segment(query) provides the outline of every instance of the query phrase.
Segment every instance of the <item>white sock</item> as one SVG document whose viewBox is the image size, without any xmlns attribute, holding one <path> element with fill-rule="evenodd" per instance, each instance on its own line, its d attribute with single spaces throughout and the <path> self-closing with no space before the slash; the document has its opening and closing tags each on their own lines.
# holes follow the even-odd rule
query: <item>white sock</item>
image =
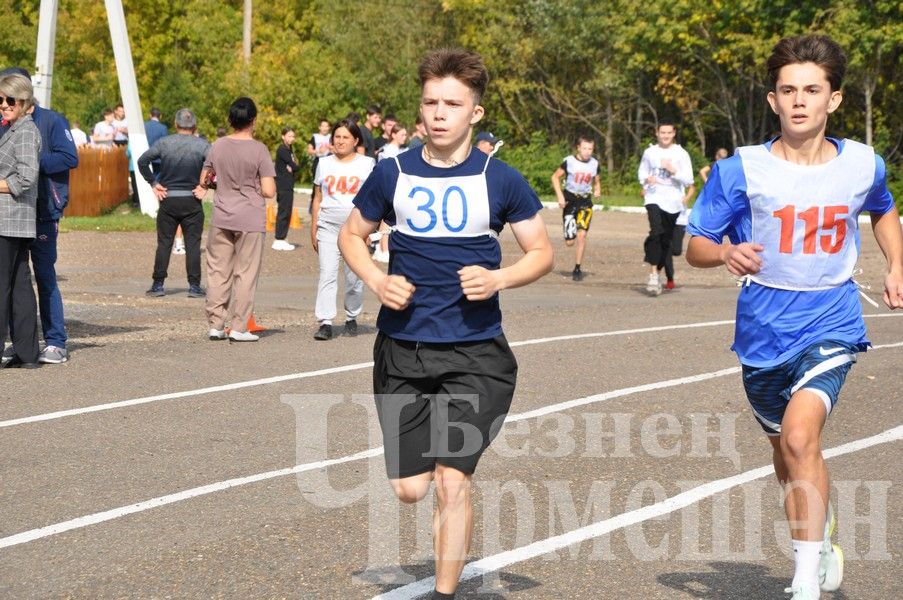
<svg viewBox="0 0 903 600">
<path fill-rule="evenodd" d="M 798 587 L 805 586 L 817 592 L 819 588 L 818 578 L 820 557 L 820 552 L 824 541 L 808 541 L 792 540 L 794 563 L 795 561 L 795 573 L 791 585 L 793 587 Z"/>
</svg>

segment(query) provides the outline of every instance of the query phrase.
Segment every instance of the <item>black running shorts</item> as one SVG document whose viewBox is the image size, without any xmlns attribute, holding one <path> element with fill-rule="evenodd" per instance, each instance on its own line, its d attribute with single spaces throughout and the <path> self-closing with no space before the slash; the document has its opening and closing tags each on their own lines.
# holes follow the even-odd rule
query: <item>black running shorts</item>
<svg viewBox="0 0 903 600">
<path fill-rule="evenodd" d="M 593 214 L 593 204 L 590 196 L 578 196 L 564 189 L 563 194 L 565 198 L 565 206 L 563 210 L 563 222 L 564 236 L 565 240 L 575 240 L 578 229 L 588 231 L 590 227 Z"/>
<path fill-rule="evenodd" d="M 387 475 L 393 479 L 409 477 L 434 470 L 437 464 L 456 469 L 472 475 L 482 454 L 499 431 L 510 407 L 516 383 L 517 363 L 504 335 L 483 341 L 442 344 L 412 342 L 394 339 L 379 332 L 374 347 L 374 366 L 373 375 L 376 406 L 383 434 Z"/>
</svg>

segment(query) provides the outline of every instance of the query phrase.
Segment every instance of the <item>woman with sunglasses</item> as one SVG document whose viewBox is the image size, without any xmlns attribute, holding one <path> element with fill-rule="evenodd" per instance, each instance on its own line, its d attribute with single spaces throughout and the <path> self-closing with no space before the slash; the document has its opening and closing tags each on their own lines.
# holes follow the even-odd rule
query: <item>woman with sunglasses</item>
<svg viewBox="0 0 903 600">
<path fill-rule="evenodd" d="M 30 274 L 28 248 L 36 233 L 36 205 L 38 189 L 39 155 L 41 141 L 40 134 L 29 113 L 34 103 L 31 80 L 17 74 L 0 77 L 0 115 L 7 128 L 0 141 L 0 346 L 5 343 L 9 322 L 16 355 L 7 365 L 29 368 L 38 368 L 37 305 Z"/>
</svg>

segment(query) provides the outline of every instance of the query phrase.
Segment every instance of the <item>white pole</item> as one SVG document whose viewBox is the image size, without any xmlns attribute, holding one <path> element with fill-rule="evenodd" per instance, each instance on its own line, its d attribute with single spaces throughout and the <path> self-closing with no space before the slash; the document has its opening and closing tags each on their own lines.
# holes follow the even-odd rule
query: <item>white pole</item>
<svg viewBox="0 0 903 600">
<path fill-rule="evenodd" d="M 121 0 L 105 0 L 121 95 L 127 118 L 129 143 L 133 164 L 149 148 L 145 130 L 124 14 Z M 145 180 L 136 172 L 136 179 L 142 213 L 155 217 L 158 209 L 158 202 L 152 190 Z"/>
<path fill-rule="evenodd" d="M 250 62 L 251 54 L 252 14 L 252 0 L 244 0 L 243 21 L 243 53 L 244 61 L 247 66 Z"/>
<path fill-rule="evenodd" d="M 34 86 L 34 94 L 40 106 L 47 108 L 51 108 L 52 77 L 54 68 L 55 42 L 57 24 L 58 0 L 41 0 L 40 6 L 39 21 L 35 66 L 32 78 Z"/>
</svg>

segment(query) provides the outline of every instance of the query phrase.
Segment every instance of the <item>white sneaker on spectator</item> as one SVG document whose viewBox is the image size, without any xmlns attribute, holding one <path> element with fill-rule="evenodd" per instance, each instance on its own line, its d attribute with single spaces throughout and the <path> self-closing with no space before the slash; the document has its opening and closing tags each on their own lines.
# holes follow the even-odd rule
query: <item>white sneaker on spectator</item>
<svg viewBox="0 0 903 600">
<path fill-rule="evenodd" d="M 230 342 L 255 342 L 259 340 L 259 336 L 255 334 L 248 332 L 242 332 L 231 330 L 228 337 L 229 337 Z"/>
<path fill-rule="evenodd" d="M 295 250 L 296 246 L 287 242 L 286 240 L 280 240 L 276 239 L 273 243 L 271 247 L 272 249 L 280 251 L 290 251 Z"/>
<path fill-rule="evenodd" d="M 184 255 L 186 252 L 183 238 L 176 238 L 174 246 L 172 253 L 175 255 Z"/>
</svg>

